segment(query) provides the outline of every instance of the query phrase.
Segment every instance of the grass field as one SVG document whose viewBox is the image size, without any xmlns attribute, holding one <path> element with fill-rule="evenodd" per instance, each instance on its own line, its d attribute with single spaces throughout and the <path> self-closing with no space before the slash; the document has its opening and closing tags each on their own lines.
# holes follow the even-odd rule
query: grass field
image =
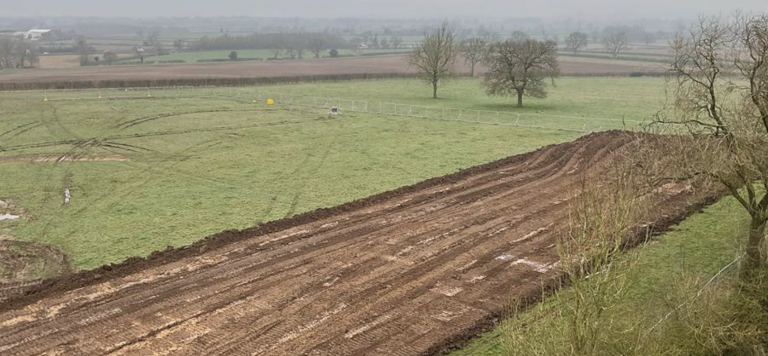
<svg viewBox="0 0 768 356">
<path fill-rule="evenodd" d="M 674 230 L 665 234 L 652 243 L 642 248 L 639 261 L 636 270 L 643 272 L 630 274 L 630 291 L 618 307 L 615 327 L 620 330 L 627 320 L 636 321 L 642 318 L 653 321 L 659 320 L 674 308 L 668 302 L 669 293 L 681 282 L 681 277 L 697 278 L 706 281 L 731 262 L 738 254 L 738 239 L 747 231 L 749 221 L 741 206 L 733 198 L 726 198 L 706 209 L 703 213 L 695 215 L 682 223 Z M 505 356 L 510 354 L 505 350 L 498 328 L 475 339 L 467 346 L 450 354 L 452 356 Z M 545 318 L 534 323 L 526 332 L 525 336 L 532 340 L 539 339 L 550 340 L 552 330 L 558 330 L 552 325 L 559 321 L 552 318 Z M 542 311 L 546 316 L 548 310 L 553 310 L 559 306 L 551 301 L 538 306 L 541 309 L 524 312 L 517 317 L 527 321 L 539 314 L 535 311 Z M 562 354 L 567 354 L 565 335 L 561 335 L 559 341 L 562 341 Z M 626 319 L 620 315 L 634 315 Z"/>
<path fill-rule="evenodd" d="M 563 77 L 556 81 L 556 86 L 550 88 L 548 98 L 544 99 L 525 98 L 525 107 L 517 108 L 513 99 L 507 98 L 490 97 L 486 95 L 480 79 L 463 78 L 446 82 L 439 90 L 440 99 L 431 99 L 431 88 L 424 83 L 406 79 L 400 80 L 386 80 L 371 82 L 355 82 L 319 83 L 296 85 L 285 85 L 269 87 L 264 90 L 296 95 L 308 95 L 340 99 L 351 99 L 390 102 L 415 105 L 455 107 L 471 109 L 579 117 L 646 120 L 657 112 L 664 105 L 664 80 L 659 78 L 608 78 L 604 77 L 590 78 Z"/>
<path fill-rule="evenodd" d="M 0 120 L 0 199 L 13 201 L 23 219 L 0 225 L 14 239 L 52 245 L 70 256 L 76 268 L 87 269 L 172 246 L 182 246 L 224 229 L 241 228 L 322 207 L 327 207 L 550 144 L 575 139 L 580 133 L 354 113 L 329 118 L 326 110 L 286 105 L 269 106 L 243 99 L 258 90 L 291 92 L 295 95 L 318 95 L 492 110 L 517 111 L 508 100 L 486 97 L 476 80 L 454 80 L 442 90 L 443 100 L 428 99 L 429 88 L 416 81 L 408 80 L 308 84 L 272 87 L 229 89 L 222 93 L 239 93 L 240 98 L 210 95 L 210 89 L 185 90 L 181 98 L 155 93 L 152 98 L 97 100 L 97 91 L 68 93 L 65 98 L 49 91 L 50 101 L 42 102 L 40 93 L 1 93 L 0 110 L 5 114 Z M 562 79 L 547 100 L 531 100 L 523 111 L 563 115 L 618 118 L 650 116 L 658 107 L 659 79 L 627 78 L 567 79 Z M 72 202 L 68 207 L 62 204 L 64 187 L 71 189 Z"/>
</svg>

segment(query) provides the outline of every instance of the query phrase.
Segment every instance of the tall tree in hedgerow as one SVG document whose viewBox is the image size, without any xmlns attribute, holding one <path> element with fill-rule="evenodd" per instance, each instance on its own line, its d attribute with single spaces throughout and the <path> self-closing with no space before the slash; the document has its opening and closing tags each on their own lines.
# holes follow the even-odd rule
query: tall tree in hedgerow
<svg viewBox="0 0 768 356">
<path fill-rule="evenodd" d="M 523 97 L 527 96 L 535 98 L 546 98 L 548 81 L 554 85 L 554 79 L 559 76 L 559 66 L 557 58 L 557 44 L 552 41 L 542 41 L 530 39 L 515 41 L 508 41 L 492 45 L 485 61 L 488 69 L 485 75 L 485 83 L 487 94 L 494 96 L 517 96 L 517 107 L 523 107 Z"/>
<path fill-rule="evenodd" d="M 675 172 L 668 174 L 676 179 L 692 177 L 705 177 L 723 185 L 745 210 L 751 219 L 749 234 L 744 240 L 745 258 L 742 266 L 746 276 L 766 266 L 766 227 L 768 223 L 768 14 L 737 17 L 731 20 L 714 17 L 700 19 L 690 31 L 679 34 L 670 41 L 675 56 L 669 72 L 670 108 L 658 114 L 653 123 L 667 132 L 671 129 L 686 135 L 675 135 L 677 144 L 669 147 L 676 157 Z"/>
<path fill-rule="evenodd" d="M 459 52 L 460 50 L 461 55 L 465 60 L 465 64 L 470 65 L 471 69 L 470 77 L 474 77 L 476 65 L 482 61 L 487 53 L 488 43 L 481 37 L 472 37 L 461 42 Z"/>
<path fill-rule="evenodd" d="M 423 41 L 408 57 L 409 64 L 417 69 L 422 78 L 432 86 L 433 90 L 433 98 L 438 98 L 438 85 L 455 75 L 454 66 L 458 50 L 454 34 L 448 23 L 443 23 L 440 27 L 426 33 Z"/>
</svg>

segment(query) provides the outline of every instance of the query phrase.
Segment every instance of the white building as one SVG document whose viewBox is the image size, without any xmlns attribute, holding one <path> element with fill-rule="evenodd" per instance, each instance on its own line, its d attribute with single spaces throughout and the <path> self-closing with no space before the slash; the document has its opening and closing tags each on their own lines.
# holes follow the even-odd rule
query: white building
<svg viewBox="0 0 768 356">
<path fill-rule="evenodd" d="M 28 31 L 27 31 L 24 36 L 26 40 L 33 41 L 38 41 L 44 39 L 49 39 L 52 34 L 52 30 L 48 29 L 33 29 Z"/>
</svg>

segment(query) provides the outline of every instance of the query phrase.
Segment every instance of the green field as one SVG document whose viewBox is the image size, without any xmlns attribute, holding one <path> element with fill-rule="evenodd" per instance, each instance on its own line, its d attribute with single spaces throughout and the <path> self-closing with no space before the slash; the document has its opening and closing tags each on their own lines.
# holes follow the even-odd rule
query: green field
<svg viewBox="0 0 768 356">
<path fill-rule="evenodd" d="M 51 245 L 70 256 L 75 268 L 87 269 L 172 246 L 183 246 L 224 229 L 243 228 L 322 207 L 328 207 L 550 144 L 573 140 L 584 133 L 347 111 L 333 118 L 320 106 L 296 105 L 315 97 L 346 101 L 399 103 L 404 105 L 454 108 L 529 115 L 553 127 L 567 126 L 577 119 L 605 123 L 607 128 L 622 128 L 620 119 L 646 120 L 661 108 L 664 82 L 654 78 L 561 78 L 547 99 L 529 99 L 524 108 L 516 108 L 509 99 L 487 97 L 477 79 L 457 79 L 441 88 L 441 99 L 430 99 L 430 88 L 415 80 L 391 80 L 321 83 L 239 88 L 211 88 L 168 90 L 108 90 L 0 93 L 0 182 L 0 200 L 10 201 L 22 219 L 16 222 L 0 222 L 0 237 Z M 682 272 L 706 279 L 734 257 L 733 241 L 745 223 L 739 206 L 731 199 L 726 199 L 690 219 L 643 250 L 640 270 L 623 310 L 642 310 L 650 320 L 669 310 L 663 293 L 677 281 Z M 497 329 L 481 336 L 454 355 L 506 355 Z M 558 321 L 545 319 L 529 330 L 533 339 Z M 71 204 L 63 205 L 63 190 L 68 186 L 72 194 Z M 263 97 L 279 98 L 277 105 L 265 106 Z M 555 308 L 550 302 L 542 308 Z"/>
<path fill-rule="evenodd" d="M 680 284 L 683 277 L 702 281 L 698 285 L 703 287 L 705 282 L 738 256 L 738 242 L 748 229 L 749 219 L 735 199 L 726 198 L 683 222 L 672 231 L 660 236 L 652 243 L 642 247 L 636 272 L 630 275 L 630 288 L 627 295 L 612 313 L 617 330 L 629 326 L 622 323 L 644 320 L 646 326 L 652 325 L 674 309 L 675 305 L 670 305 L 669 295 Z M 497 328 L 475 339 L 467 346 L 450 354 L 452 356 L 504 356 L 509 355 L 502 342 L 501 329 Z M 541 342 L 551 342 L 551 330 L 561 330 L 556 324 L 564 322 L 550 316 L 533 322 L 524 335 L 532 340 L 547 340 Z M 551 316 L 558 305 L 551 300 L 515 317 L 524 320 L 529 320 L 543 314 Z M 562 348 L 560 354 L 567 354 L 565 335 L 560 335 L 558 340 Z M 733 275 L 734 269 L 726 271 L 726 276 Z M 661 324 L 659 332 L 663 333 L 664 324 Z M 569 298 L 568 289 L 564 295 Z"/>
<path fill-rule="evenodd" d="M 224 50 L 222 51 L 204 51 L 182 52 L 159 56 L 150 56 L 145 58 L 145 61 L 177 61 L 182 60 L 188 63 L 195 63 L 201 60 L 229 60 L 229 55 L 232 50 Z M 256 58 L 266 60 L 275 56 L 273 50 L 237 50 L 239 60 Z M 401 52 L 406 50 L 394 50 L 372 49 L 368 49 L 360 52 L 366 54 L 371 54 Z M 350 56 L 354 54 L 352 50 L 340 49 L 338 55 L 346 56 Z M 314 54 L 306 50 L 303 55 L 304 59 L 311 59 L 315 58 Z M 327 49 L 321 53 L 321 57 L 325 58 L 330 57 Z M 284 52 L 277 58 L 287 58 Z"/>
<path fill-rule="evenodd" d="M 254 88 L 195 89 L 154 91 L 148 99 L 142 92 L 111 91 L 0 93 L 0 172 L 0 199 L 14 202 L 23 218 L 17 222 L 0 222 L 0 234 L 20 240 L 49 244 L 69 255 L 77 268 L 87 269 L 172 246 L 186 245 L 221 230 L 246 227 L 318 208 L 335 205 L 550 144 L 572 140 L 583 133 L 349 112 L 330 119 L 325 109 L 279 103 L 271 107 L 251 101 L 257 91 L 289 92 L 297 96 L 318 95 L 423 105 L 608 118 L 647 117 L 658 108 L 660 79 L 627 78 L 561 79 L 548 100 L 531 100 L 526 108 L 518 110 L 507 100 L 486 97 L 477 80 L 458 80 L 446 85 L 439 100 L 429 99 L 429 88 L 414 80 L 397 80 L 308 84 Z M 63 188 L 71 189 L 72 204 L 63 206 Z M 572 119 L 546 117 L 553 124 Z M 53 162 L 64 156 L 78 158 Z"/>
</svg>

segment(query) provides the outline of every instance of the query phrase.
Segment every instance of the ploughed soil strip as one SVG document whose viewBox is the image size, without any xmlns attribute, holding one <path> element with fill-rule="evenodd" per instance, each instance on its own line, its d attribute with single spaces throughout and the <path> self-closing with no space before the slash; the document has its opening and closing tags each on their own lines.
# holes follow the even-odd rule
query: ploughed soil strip
<svg viewBox="0 0 768 356">
<path fill-rule="evenodd" d="M 385 55 L 364 57 L 260 62 L 256 61 L 212 63 L 110 66 L 96 66 L 48 69 L 37 69 L 0 72 L 0 83 L 28 83 L 147 80 L 170 79 L 257 78 L 293 77 L 327 75 L 362 74 L 412 74 L 416 71 L 409 66 L 405 55 Z M 645 73 L 662 72 L 660 63 L 654 63 L 585 58 L 561 57 L 561 72 L 565 75 L 628 75 L 632 73 Z M 469 67 L 458 62 L 454 68 L 461 73 L 469 73 Z M 482 65 L 477 70 L 479 75 L 485 72 Z"/>
<path fill-rule="evenodd" d="M 571 143 L 552 146 L 337 207 L 314 212 L 238 232 L 226 232 L 186 248 L 157 253 L 147 260 L 133 259 L 121 264 L 48 281 L 19 297 L 0 305 L 0 355 L 242 355 L 418 355 L 439 353 L 459 344 L 494 323 L 512 296 L 540 297 L 543 285 L 558 277 L 558 259 L 554 247 L 554 231 L 565 224 L 569 201 L 585 173 L 596 172 L 611 159 L 611 153 L 630 142 L 630 135 L 614 132 L 591 134 Z M 668 227 L 712 200 L 701 190 L 658 190 L 648 202 L 655 205 L 653 223 L 659 228 Z"/>
</svg>

